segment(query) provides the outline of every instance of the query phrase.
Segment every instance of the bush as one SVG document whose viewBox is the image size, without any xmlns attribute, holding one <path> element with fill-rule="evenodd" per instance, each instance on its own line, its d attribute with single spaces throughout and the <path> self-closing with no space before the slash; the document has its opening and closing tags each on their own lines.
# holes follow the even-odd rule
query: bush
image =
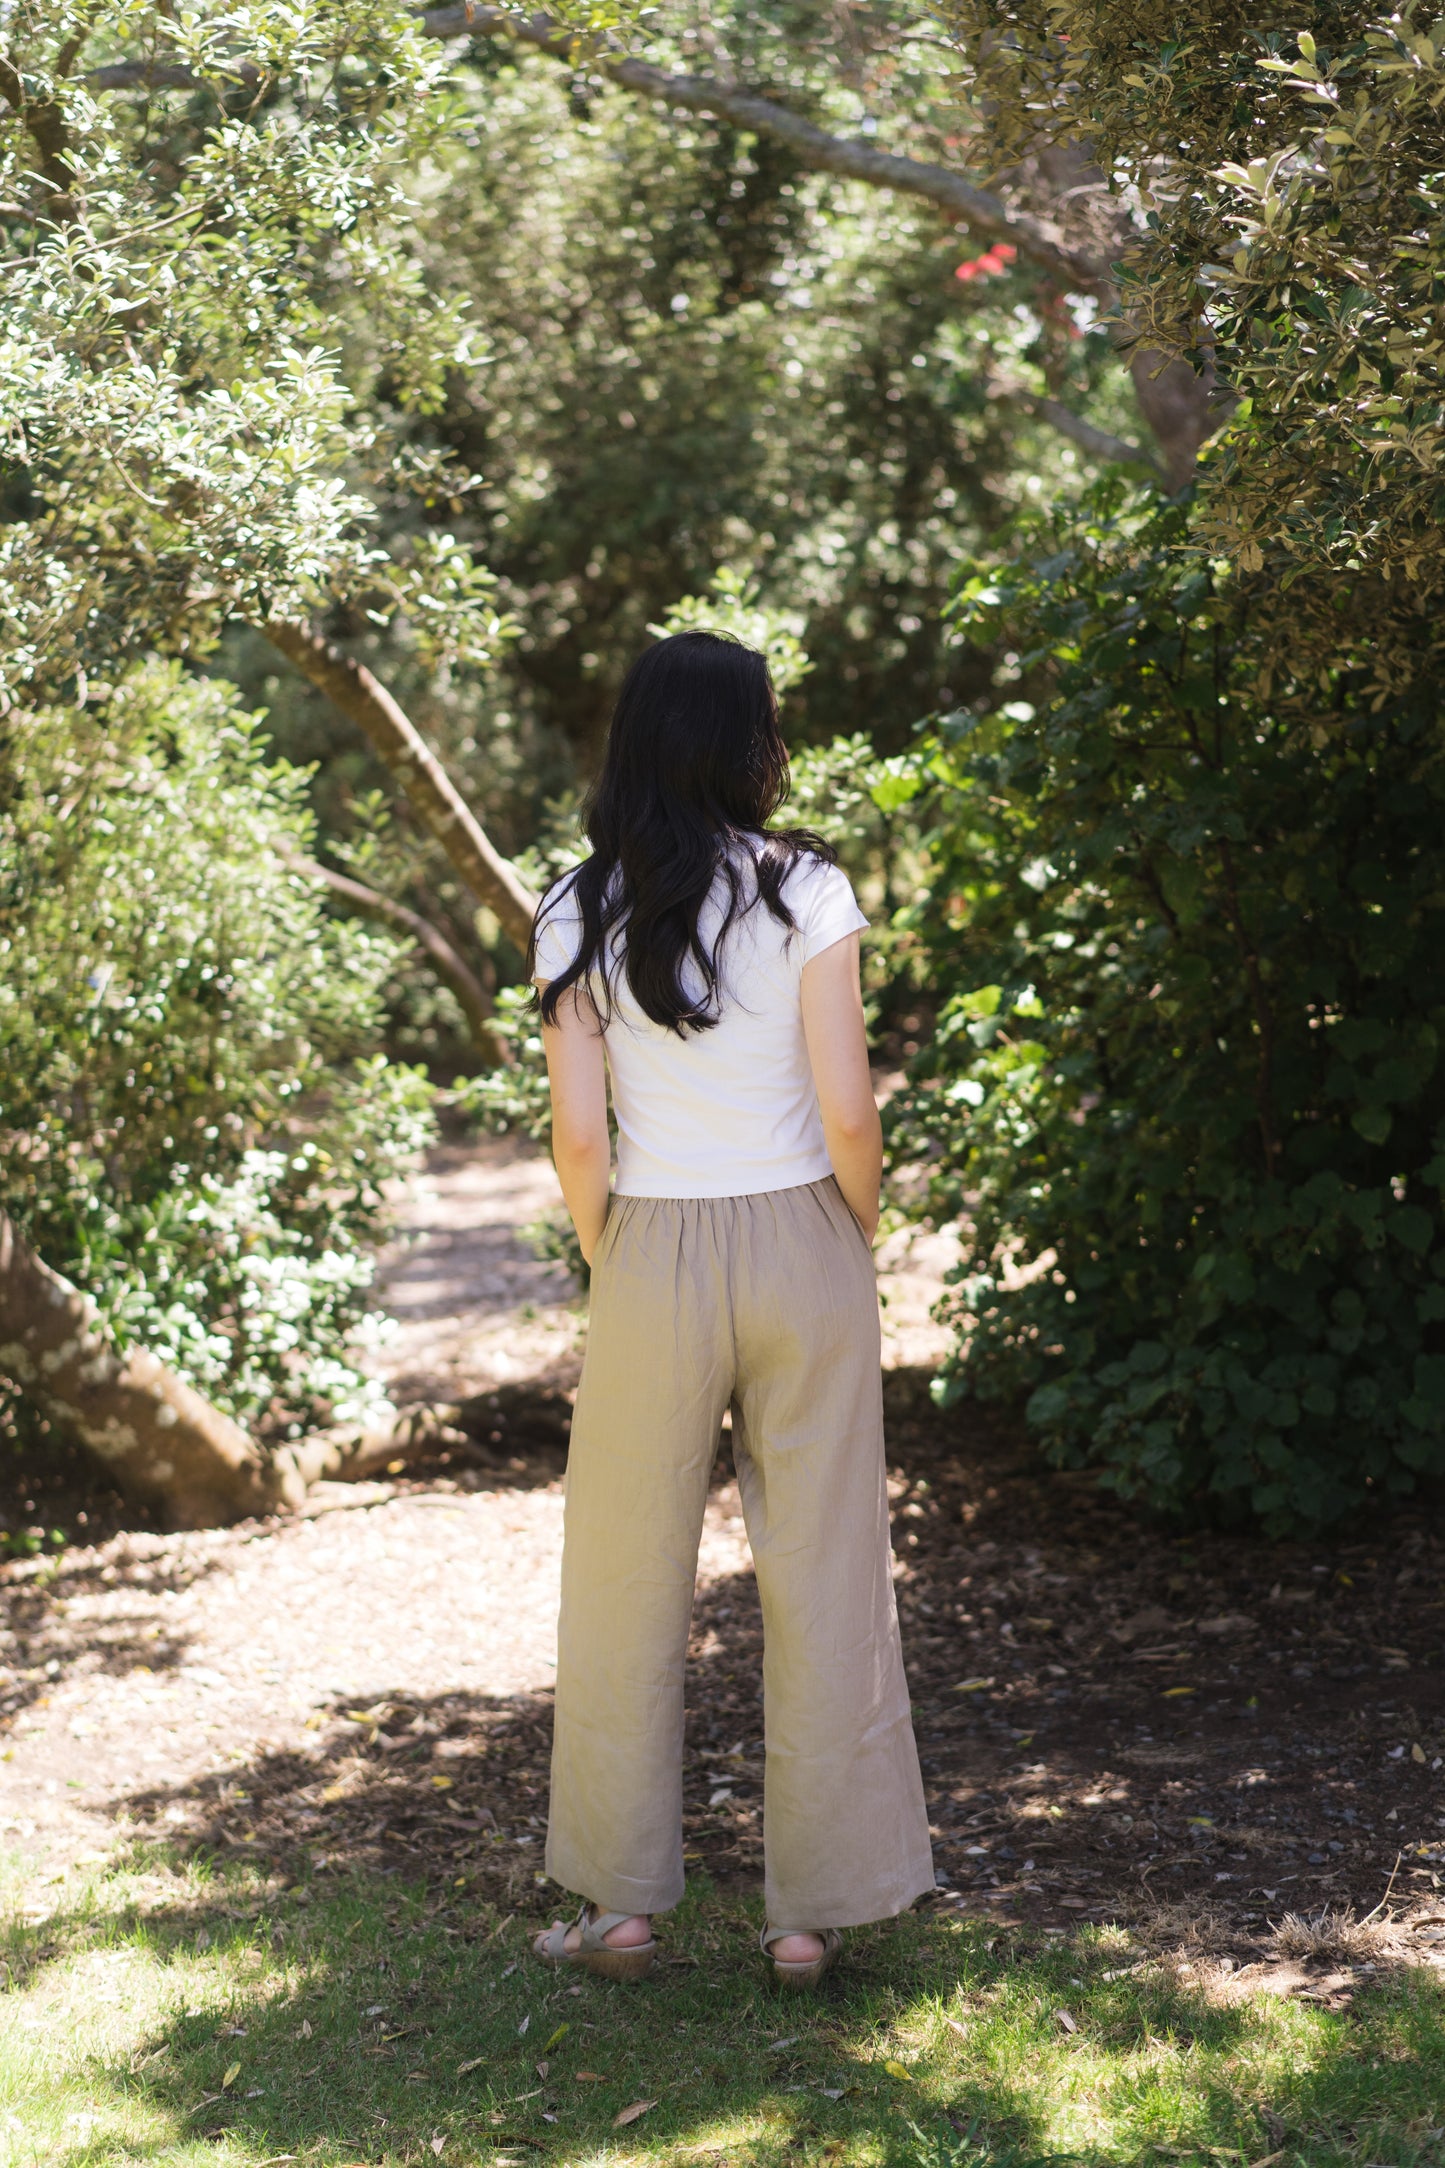
<svg viewBox="0 0 1445 2168">
<path fill-rule="evenodd" d="M 48 1263 L 91 1292 L 120 1342 L 143 1344 L 235 1416 L 289 1436 L 324 1414 L 356 1415 L 381 1397 L 350 1352 L 377 1328 L 366 1302 L 372 1242 L 382 1223 L 381 1185 L 429 1135 L 429 1089 L 420 1073 L 371 1055 L 396 944 L 378 931 L 327 917 L 315 887 L 288 870 L 277 848 L 306 855 L 314 846 L 303 772 L 267 763 L 258 718 L 241 710 L 230 687 L 159 665 L 126 679 L 100 707 L 15 719 L 0 769 L 0 1200 Z"/>
<path fill-rule="evenodd" d="M 933 1215 L 963 1218 L 967 1254 L 948 1305 L 964 1336 L 941 1393 L 1027 1398 L 1028 1420 L 1057 1464 L 1099 1463 L 1114 1488 L 1174 1513 L 1255 1514 L 1271 1530 L 1322 1524 L 1445 1467 L 1445 962 L 1438 915 L 1445 890 L 1445 776 L 1435 695 L 1418 679 L 1385 698 L 1368 668 L 1316 675 L 1314 700 L 1235 579 L 1192 547 L 1187 506 L 1128 497 L 1117 481 L 1097 489 L 1083 518 L 1036 530 L 1010 569 L 962 588 L 959 625 L 1008 654 L 1020 699 L 932 727 L 916 775 L 930 792 L 935 882 L 919 918 L 930 980 L 943 994 L 937 1035 L 891 1119 L 894 1158 L 929 1162 Z"/>
</svg>

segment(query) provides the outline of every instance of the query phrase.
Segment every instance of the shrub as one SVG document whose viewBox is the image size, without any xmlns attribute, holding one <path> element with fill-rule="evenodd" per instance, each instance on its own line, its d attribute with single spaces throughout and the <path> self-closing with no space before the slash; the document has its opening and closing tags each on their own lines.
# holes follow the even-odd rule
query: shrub
<svg viewBox="0 0 1445 2168">
<path fill-rule="evenodd" d="M 941 1394 L 1027 1398 L 1028 1420 L 1058 1464 L 1099 1463 L 1116 1489 L 1169 1511 L 1258 1515 L 1269 1529 L 1324 1523 L 1445 1467 L 1445 951 L 1445 773 L 1434 692 L 1418 678 L 1385 696 L 1368 668 L 1316 673 L 1314 700 L 1238 581 L 1192 546 L 1187 505 L 1129 497 L 1118 481 L 1096 489 L 1083 518 L 1037 529 L 1016 564 L 961 589 L 959 624 L 1008 655 L 1026 699 L 933 726 L 921 750 L 916 781 L 929 789 L 935 881 L 919 917 L 930 981 L 943 995 L 938 1030 L 891 1122 L 895 1158 L 928 1161 L 933 1215 L 963 1218 L 967 1254 L 947 1306 L 964 1334 Z"/>
<path fill-rule="evenodd" d="M 121 1342 L 144 1344 L 230 1413 L 291 1435 L 323 1413 L 354 1414 L 379 1398 L 350 1351 L 377 1328 L 367 1306 L 371 1244 L 382 1223 L 382 1184 L 429 1135 L 429 1090 L 421 1074 L 366 1052 L 380 1025 L 380 991 L 396 952 L 389 936 L 326 916 L 316 889 L 288 869 L 278 849 L 307 855 L 314 845 L 302 771 L 267 763 L 258 717 L 242 710 L 229 687 L 158 665 L 127 678 L 100 706 L 13 719 L 0 770 L 0 1200 L 49 1264 L 91 1292 Z"/>
</svg>

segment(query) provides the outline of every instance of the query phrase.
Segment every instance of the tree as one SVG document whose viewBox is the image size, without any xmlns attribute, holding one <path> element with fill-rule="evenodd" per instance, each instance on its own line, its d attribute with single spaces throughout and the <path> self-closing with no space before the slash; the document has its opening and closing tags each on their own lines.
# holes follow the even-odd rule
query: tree
<svg viewBox="0 0 1445 2168">
<path fill-rule="evenodd" d="M 415 637 L 436 655 L 485 667 L 510 629 L 490 601 L 494 581 L 445 535 L 428 534 L 398 563 L 371 540 L 377 490 L 465 489 L 467 478 L 406 454 L 393 432 L 362 415 L 334 344 L 347 308 L 365 314 L 369 368 L 383 369 L 403 410 L 436 402 L 441 371 L 471 353 L 458 311 L 426 293 L 397 234 L 401 176 L 448 120 L 443 57 L 395 7 L 281 10 L 261 2 L 250 10 L 202 10 L 177 25 L 165 9 L 135 8 L 113 29 L 82 6 L 14 14 L 0 83 L 11 261 L 2 364 L 8 387 L 10 511 L 0 555 L 0 617 L 7 640 L 0 694 L 28 705 L 98 696 L 125 662 L 150 652 L 204 656 L 233 617 L 258 625 L 367 731 L 482 902 L 526 927 L 528 900 L 395 702 L 306 628 L 313 612 L 350 598 L 381 620 L 409 613 Z M 135 98 L 95 97 L 73 70 L 86 47 L 116 43 L 173 49 L 183 86 Z"/>
<path fill-rule="evenodd" d="M 1393 11 L 1351 0 L 1243 9 L 1229 0 L 1200 0 L 1186 11 L 1105 7 L 1088 0 L 949 0 L 948 18 L 964 53 L 977 122 L 1015 151 L 1086 134 L 1116 192 L 1132 191 L 1142 211 L 1122 261 L 1125 315 L 1141 341 L 1194 363 L 1232 405 L 1231 420 L 1202 473 L 1198 537 L 1250 575 L 1254 607 L 1275 619 L 1273 643 L 1325 692 L 1319 672 L 1367 672 L 1382 702 L 1414 678 L 1438 674 L 1445 448 L 1439 423 L 1445 384 L 1441 181 L 1445 56 L 1438 9 L 1412 1 Z"/>
<path fill-rule="evenodd" d="M 69 1420 L 125 1486 L 190 1515 L 204 1498 L 243 1510 L 283 1485 L 274 1453 L 334 1420 L 379 1428 L 393 1411 L 348 1352 L 379 1329 L 368 1301 L 372 1240 L 383 1222 L 381 1183 L 430 1136 L 430 1089 L 420 1073 L 375 1055 L 381 986 L 394 960 L 392 937 L 324 913 L 317 884 L 292 870 L 314 847 L 304 778 L 270 756 L 259 724 L 222 685 L 185 677 L 175 664 L 130 671 L 103 705 L 11 718 L 0 835 L 0 1209 L 6 1215 L 7 1271 L 0 1289 L 0 1369 L 24 1397 L 11 1422 Z"/>
</svg>

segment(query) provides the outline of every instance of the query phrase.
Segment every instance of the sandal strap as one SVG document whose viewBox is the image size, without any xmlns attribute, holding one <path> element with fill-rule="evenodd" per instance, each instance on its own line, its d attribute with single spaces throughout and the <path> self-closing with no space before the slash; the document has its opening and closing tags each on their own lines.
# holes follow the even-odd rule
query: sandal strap
<svg viewBox="0 0 1445 2168">
<path fill-rule="evenodd" d="M 565 1937 L 569 1929 L 565 1923 L 558 1923 L 546 1931 L 539 1939 L 540 1952 L 548 1960 L 554 1962 L 562 1962 L 571 1954 L 565 1950 Z"/>
<path fill-rule="evenodd" d="M 580 1950 L 590 1952 L 612 1948 L 604 1942 L 606 1934 L 634 1915 L 617 1912 L 592 1913 L 590 1905 L 584 1904 L 577 1921 L 581 1929 Z"/>
</svg>

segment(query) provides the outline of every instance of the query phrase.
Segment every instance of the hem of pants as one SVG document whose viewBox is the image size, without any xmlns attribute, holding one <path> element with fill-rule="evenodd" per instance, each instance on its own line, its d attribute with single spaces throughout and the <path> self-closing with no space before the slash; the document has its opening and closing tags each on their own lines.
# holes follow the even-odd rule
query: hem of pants
<svg viewBox="0 0 1445 2168">
<path fill-rule="evenodd" d="M 660 1914 L 671 1910 L 682 1900 L 685 1884 L 683 1879 L 650 1882 L 614 1874 L 554 1847 L 549 1840 L 544 1861 L 547 1877 L 604 1911 L 618 1912 L 627 1916 Z"/>
<path fill-rule="evenodd" d="M 868 1896 L 829 1905 L 769 1908 L 767 1918 L 769 1927 L 784 1933 L 805 1933 L 862 1926 L 893 1918 L 907 1911 L 924 1895 L 931 1895 L 936 1887 L 931 1857 L 925 1870 L 920 1870 L 920 1878 L 906 1877 L 888 1894 L 875 1892 Z M 796 1913 L 796 1922 L 789 1916 Z"/>
</svg>

